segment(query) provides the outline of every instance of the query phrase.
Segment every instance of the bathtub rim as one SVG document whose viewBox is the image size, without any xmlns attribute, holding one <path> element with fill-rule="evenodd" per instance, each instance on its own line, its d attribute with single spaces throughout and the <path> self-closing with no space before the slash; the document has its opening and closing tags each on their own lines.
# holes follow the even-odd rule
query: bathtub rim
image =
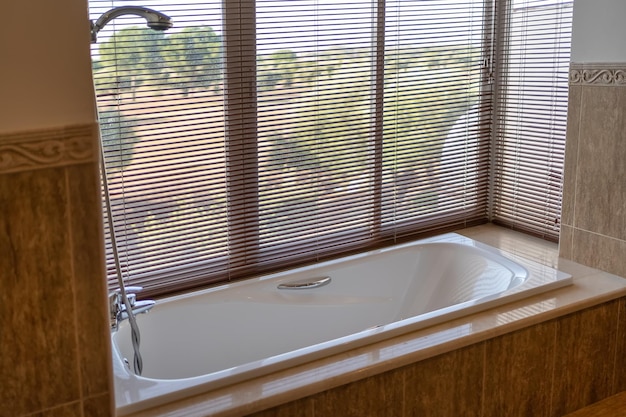
<svg viewBox="0 0 626 417">
<path fill-rule="evenodd" d="M 257 412 L 312 395 L 371 376 L 389 371 L 442 354 L 541 323 L 626 296 L 626 279 L 621 277 L 576 263 L 558 256 L 558 246 L 554 243 L 491 224 L 464 229 L 458 232 L 495 247 L 508 247 L 520 244 L 533 247 L 532 253 L 521 252 L 521 256 L 554 266 L 573 275 L 574 281 L 573 285 L 494 309 L 409 334 L 395 340 L 381 342 L 355 351 L 352 359 L 338 355 L 222 389 L 209 392 L 184 400 L 175 401 L 143 411 L 122 414 L 133 417 L 146 417 L 183 415 L 189 417 L 211 415 L 217 417 L 238 416 Z M 476 327 L 476 331 L 469 335 L 433 343 L 426 342 L 442 332 L 464 325 Z M 387 360 L 370 360 L 365 368 L 362 363 L 354 364 L 354 356 L 373 358 L 383 349 L 397 350 L 395 357 Z M 515 313 L 516 318 L 497 326 L 484 325 L 499 315 Z M 541 310 L 525 315 L 516 314 L 532 305 L 545 306 Z M 249 397 L 249 392 L 263 392 L 254 398 Z"/>
<path fill-rule="evenodd" d="M 508 260 L 511 264 L 515 264 L 515 261 L 509 258 L 512 254 L 495 247 L 463 235 L 458 232 L 448 232 L 399 244 L 381 248 L 364 251 L 358 253 L 320 262 L 313 265 L 298 267 L 272 273 L 264 274 L 242 280 L 227 283 L 212 285 L 206 288 L 186 292 L 157 299 L 158 303 L 177 301 L 223 290 L 229 288 L 237 288 L 245 285 L 251 282 L 259 282 L 269 280 L 279 279 L 284 276 L 302 272 L 313 267 L 317 268 L 326 267 L 339 262 L 344 262 L 356 260 L 373 255 L 383 254 L 390 251 L 406 248 L 420 244 L 427 243 L 434 243 L 439 244 L 454 243 L 467 244 L 471 242 L 474 247 L 496 254 Z M 536 264 L 539 263 L 531 259 L 522 259 L 525 261 Z M 454 237 L 455 241 L 449 241 L 450 237 Z M 519 272 L 517 269 L 512 272 Z"/>
<path fill-rule="evenodd" d="M 143 380 L 170 383 L 182 382 L 179 391 L 159 395 L 157 400 L 150 398 L 135 402 L 118 404 L 118 415 L 127 415 L 133 412 L 173 401 L 179 401 L 191 396 L 222 389 L 273 373 L 302 365 L 301 355 L 309 355 L 306 364 L 395 338 L 441 324 L 497 307 L 503 304 L 508 304 L 571 284 L 573 280 L 570 274 L 560 271 L 558 280 L 529 292 L 522 287 L 504 291 L 511 292 L 504 301 L 496 294 L 481 300 L 481 304 L 476 304 L 477 300 L 473 300 L 429 313 L 395 322 L 372 329 L 366 330 L 337 339 L 294 351 L 272 358 L 259 370 L 257 362 L 252 362 L 238 368 L 238 372 L 232 375 L 227 375 L 232 368 L 212 374 L 212 378 L 207 379 L 203 376 L 178 380 L 164 380 L 136 377 L 120 367 L 121 362 L 117 347 L 113 345 L 114 369 L 117 382 L 115 388 L 117 397 L 121 371 L 129 380 Z M 528 264 L 542 265 L 530 259 L 511 260 L 515 255 L 472 238 L 455 233 L 447 233 L 441 235 L 341 258 L 337 260 L 321 263 L 315 266 L 320 266 L 355 259 L 421 244 L 454 242 L 469 245 L 498 256 L 502 256 L 512 262 L 522 261 Z M 309 267 L 304 267 L 275 274 L 265 275 L 241 282 L 236 282 L 166 298 L 160 302 L 180 300 L 233 287 L 245 285 L 250 281 L 277 280 L 281 277 Z M 320 350 L 321 345 L 327 345 L 324 350 Z"/>
</svg>

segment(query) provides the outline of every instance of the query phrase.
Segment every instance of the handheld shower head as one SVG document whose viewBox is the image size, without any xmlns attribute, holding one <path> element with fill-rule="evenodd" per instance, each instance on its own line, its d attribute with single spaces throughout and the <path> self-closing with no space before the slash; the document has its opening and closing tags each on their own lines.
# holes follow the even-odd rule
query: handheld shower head
<svg viewBox="0 0 626 417">
<path fill-rule="evenodd" d="M 117 17 L 124 15 L 135 15 L 145 18 L 148 27 L 154 30 L 164 31 L 172 27 L 173 25 L 171 18 L 164 14 L 155 10 L 146 7 L 136 6 L 120 6 L 110 10 L 101 15 L 95 22 L 91 21 L 91 43 L 97 43 L 97 34 L 108 22 Z"/>
</svg>

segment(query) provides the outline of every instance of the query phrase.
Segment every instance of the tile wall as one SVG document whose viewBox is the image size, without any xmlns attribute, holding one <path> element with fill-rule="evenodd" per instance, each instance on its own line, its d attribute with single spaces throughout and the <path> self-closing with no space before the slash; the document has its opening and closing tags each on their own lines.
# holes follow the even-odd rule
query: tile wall
<svg viewBox="0 0 626 417">
<path fill-rule="evenodd" d="M 560 251 L 562 257 L 621 276 L 626 277 L 626 64 L 580 64 L 572 63 L 570 69 L 570 84 L 566 152 Z"/>
<path fill-rule="evenodd" d="M 623 298 L 478 343 L 400 368 L 332 389 L 255 414 L 254 417 L 326 416 L 367 417 L 389 416 L 394 417 L 503 417 L 559 417 L 626 389 L 626 374 L 624 370 L 624 337 L 626 333 L 626 322 L 621 317 L 625 314 L 626 302 Z"/>
<path fill-rule="evenodd" d="M 96 124 L 83 125 L 0 135 L 0 417 L 38 416 L 106 417 L 112 415 L 112 399 L 106 293 L 103 265 L 101 206 L 96 146 L 98 137 Z"/>
</svg>

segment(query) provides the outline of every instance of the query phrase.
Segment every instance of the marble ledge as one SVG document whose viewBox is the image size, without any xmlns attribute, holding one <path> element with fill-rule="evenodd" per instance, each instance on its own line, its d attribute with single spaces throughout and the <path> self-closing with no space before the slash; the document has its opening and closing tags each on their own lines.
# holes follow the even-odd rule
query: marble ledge
<svg viewBox="0 0 626 417">
<path fill-rule="evenodd" d="M 239 416 L 256 412 L 311 395 L 364 378 L 400 367 L 552 319 L 626 295 L 626 279 L 559 258 L 557 245 L 494 225 L 485 225 L 462 230 L 461 234 L 516 255 L 549 265 L 571 274 L 574 278 L 573 285 L 555 290 L 462 318 L 312 362 L 252 380 L 129 415 L 133 417 L 162 417 Z"/>
</svg>

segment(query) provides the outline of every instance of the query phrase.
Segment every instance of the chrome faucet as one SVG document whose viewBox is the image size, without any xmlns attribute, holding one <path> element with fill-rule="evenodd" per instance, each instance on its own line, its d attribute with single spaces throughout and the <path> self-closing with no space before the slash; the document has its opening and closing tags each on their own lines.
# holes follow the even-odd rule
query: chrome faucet
<svg viewBox="0 0 626 417">
<path fill-rule="evenodd" d="M 97 43 L 97 34 L 107 23 L 118 16 L 127 15 L 136 15 L 144 18 L 148 27 L 154 30 L 161 31 L 167 30 L 173 26 L 172 21 L 169 16 L 155 10 L 146 7 L 138 6 L 120 6 L 110 10 L 101 15 L 95 22 L 91 20 L 91 43 Z"/>
<path fill-rule="evenodd" d="M 112 331 L 118 331 L 119 323 L 128 318 L 128 312 L 122 296 L 121 290 L 119 289 L 109 294 L 110 323 Z M 136 300 L 136 293 L 141 291 L 144 288 L 137 286 L 124 287 L 127 297 L 132 310 L 132 314 L 135 315 L 148 312 L 156 303 L 154 300 Z"/>
</svg>

